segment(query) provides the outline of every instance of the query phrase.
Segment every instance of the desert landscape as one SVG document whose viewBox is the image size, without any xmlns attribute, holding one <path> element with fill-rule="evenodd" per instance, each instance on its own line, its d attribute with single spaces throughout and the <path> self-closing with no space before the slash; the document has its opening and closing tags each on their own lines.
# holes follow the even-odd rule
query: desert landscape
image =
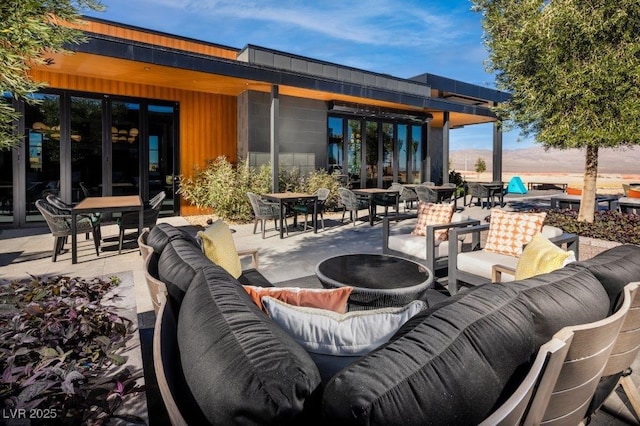
<svg viewBox="0 0 640 426">
<path fill-rule="evenodd" d="M 503 151 L 503 168 L 502 181 L 507 182 L 514 176 L 519 176 L 525 184 L 532 182 L 566 183 L 570 186 L 580 188 L 583 184 L 585 154 L 583 150 L 552 150 L 546 151 L 541 147 L 506 150 Z M 599 154 L 599 160 L 597 186 L 600 193 L 622 193 L 622 183 L 640 183 L 640 147 L 636 148 L 610 149 L 600 149 Z M 459 172 L 469 181 L 492 181 L 492 160 L 493 152 L 489 149 L 479 149 L 477 150 L 454 150 L 450 151 L 451 168 Z M 479 174 L 474 171 L 474 166 L 478 158 L 482 158 L 486 163 L 487 171 Z"/>
</svg>

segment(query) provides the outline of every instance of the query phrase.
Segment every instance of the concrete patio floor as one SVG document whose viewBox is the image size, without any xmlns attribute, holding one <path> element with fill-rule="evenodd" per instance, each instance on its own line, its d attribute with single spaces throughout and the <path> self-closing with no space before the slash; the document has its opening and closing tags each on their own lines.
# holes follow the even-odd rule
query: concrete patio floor
<svg viewBox="0 0 640 426">
<path fill-rule="evenodd" d="M 72 265 L 69 244 L 65 246 L 68 250 L 60 255 L 55 263 L 50 260 L 53 240 L 47 226 L 19 229 L 4 229 L 0 234 L 0 279 L 8 280 L 26 278 L 30 275 L 67 275 L 83 277 L 107 276 L 131 272 L 135 283 L 136 305 L 145 369 L 153 369 L 144 345 L 150 342 L 153 331 L 154 314 L 144 278 L 141 258 L 135 241 L 129 240 L 124 246 L 122 254 L 118 254 L 117 227 L 114 223 L 102 226 L 102 239 L 100 256 L 96 256 L 92 241 L 79 236 L 78 264 Z M 354 227 L 348 220 L 343 224 L 339 221 L 341 214 L 325 214 L 325 229 L 315 234 L 310 230 L 304 232 L 290 230 L 290 234 L 281 240 L 271 221 L 267 226 L 266 238 L 262 240 L 260 232 L 253 234 L 253 224 L 232 225 L 237 249 L 259 248 L 260 269 L 264 276 L 275 284 L 297 284 L 301 286 L 318 285 L 313 278 L 316 264 L 326 257 L 349 253 L 382 253 L 382 225 L 378 221 L 373 227 L 361 220 Z M 626 398 L 615 393 L 607 400 L 606 407 L 593 417 L 591 424 L 601 425 L 640 424 L 625 405 Z M 506 197 L 507 209 L 516 210 L 533 206 L 548 207 L 548 198 L 532 194 L 528 196 Z M 617 244 L 609 242 L 581 238 L 581 259 L 585 259 Z M 146 383 L 151 388 L 148 392 L 150 424 L 166 424 L 166 418 L 158 405 L 159 393 L 150 397 L 149 392 L 153 392 L 153 383 Z M 191 225 L 184 217 L 169 217 L 158 220 L 188 230 L 193 236 L 199 228 Z M 489 209 L 477 207 L 467 207 L 464 214 L 482 220 L 489 214 Z M 635 382 L 640 384 L 640 377 L 634 373 Z"/>
</svg>

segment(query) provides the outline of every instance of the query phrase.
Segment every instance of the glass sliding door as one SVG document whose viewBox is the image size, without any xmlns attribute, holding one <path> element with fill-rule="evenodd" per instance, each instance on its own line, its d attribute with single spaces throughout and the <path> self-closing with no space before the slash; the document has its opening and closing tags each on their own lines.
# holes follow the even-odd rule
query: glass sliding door
<svg viewBox="0 0 640 426">
<path fill-rule="evenodd" d="M 366 145 L 365 143 L 366 150 L 366 182 L 365 187 L 370 188 L 374 188 L 378 187 L 379 169 L 378 170 L 379 150 L 380 145 L 379 142 L 380 136 L 378 131 L 379 127 L 378 122 L 366 121 Z"/>
<path fill-rule="evenodd" d="M 176 172 L 174 165 L 175 135 L 176 128 L 175 121 L 175 110 L 174 106 L 149 105 L 147 118 L 148 152 L 148 194 L 150 199 L 161 191 L 165 191 L 166 197 L 160 214 L 173 214 L 177 206 L 174 205 L 175 183 L 174 176 Z"/>
<path fill-rule="evenodd" d="M 140 104 L 118 101 L 111 101 L 111 132 L 112 168 L 111 195 L 140 195 Z"/>
<path fill-rule="evenodd" d="M 103 189 L 102 181 L 103 159 L 102 139 L 103 105 L 102 100 L 90 98 L 72 96 L 70 100 L 71 146 L 72 201 L 77 202 L 84 198 L 85 194 L 81 188 L 81 184 L 89 191 L 89 195 L 96 196 L 107 194 Z"/>
<path fill-rule="evenodd" d="M 60 119 L 60 96 L 56 95 L 36 94 L 32 96 L 39 100 L 39 104 L 31 105 L 25 104 L 25 142 L 24 146 L 26 163 L 26 194 L 25 203 L 26 221 L 41 221 L 41 217 L 35 206 L 35 201 L 44 197 L 49 193 L 59 195 L 60 191 L 60 166 L 61 144 Z"/>
<path fill-rule="evenodd" d="M 13 150 L 0 150 L 0 223 L 12 223 L 14 219 L 13 208 Z M 4 93 L 2 97 L 0 97 L 0 102 L 13 103 L 9 93 Z"/>
<path fill-rule="evenodd" d="M 381 160 L 382 178 L 382 188 L 388 188 L 394 180 L 395 168 L 397 167 L 394 163 L 394 125 L 391 123 L 382 123 L 381 129 L 382 131 L 382 156 Z"/>
<path fill-rule="evenodd" d="M 422 127 L 418 125 L 411 125 L 411 165 L 412 181 L 409 183 L 418 183 L 422 182 L 422 158 Z"/>
<path fill-rule="evenodd" d="M 354 188 L 361 188 L 363 171 L 362 164 L 362 120 L 348 119 L 347 136 L 348 146 L 347 157 L 348 177 L 349 185 Z"/>
<path fill-rule="evenodd" d="M 397 129 L 397 138 L 396 142 L 398 153 L 398 183 L 412 183 L 414 182 L 410 182 L 408 173 L 410 164 L 409 162 L 408 137 L 408 126 L 405 124 L 398 124 Z"/>
<path fill-rule="evenodd" d="M 328 172 L 330 173 L 345 174 L 344 165 L 344 128 L 343 130 L 344 119 L 337 117 L 329 117 L 328 122 L 328 135 L 329 139 L 328 144 Z"/>
</svg>

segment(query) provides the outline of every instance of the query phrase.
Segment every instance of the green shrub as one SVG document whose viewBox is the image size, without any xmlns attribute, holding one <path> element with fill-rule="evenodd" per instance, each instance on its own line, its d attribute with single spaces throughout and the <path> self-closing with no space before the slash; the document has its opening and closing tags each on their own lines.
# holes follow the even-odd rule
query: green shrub
<svg viewBox="0 0 640 426">
<path fill-rule="evenodd" d="M 310 173 L 305 177 L 303 186 L 304 192 L 312 193 L 321 188 L 326 188 L 330 190 L 330 194 L 325 204 L 325 210 L 329 211 L 334 210 L 338 207 L 340 198 L 338 194 L 338 189 L 342 186 L 340 178 L 337 176 L 332 174 L 328 174 L 326 170 L 320 169 Z"/>
<path fill-rule="evenodd" d="M 178 191 L 184 199 L 200 208 L 212 208 L 217 216 L 225 220 L 236 222 L 246 222 L 250 220 L 253 210 L 246 193 L 251 192 L 262 194 L 270 192 L 271 184 L 271 175 L 270 166 L 266 165 L 256 168 L 250 166 L 246 160 L 241 160 L 235 165 L 229 162 L 226 157 L 222 156 L 208 162 L 205 168 L 195 168 L 192 178 L 180 176 L 180 187 Z"/>
</svg>

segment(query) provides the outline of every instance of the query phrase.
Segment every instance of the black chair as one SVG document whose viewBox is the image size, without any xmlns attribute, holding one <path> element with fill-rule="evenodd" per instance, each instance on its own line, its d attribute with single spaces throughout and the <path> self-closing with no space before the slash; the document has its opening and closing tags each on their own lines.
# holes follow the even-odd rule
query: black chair
<svg viewBox="0 0 640 426">
<path fill-rule="evenodd" d="M 151 199 L 149 203 L 144 207 L 143 216 L 143 228 L 147 228 L 151 229 L 156 223 L 164 200 L 166 197 L 166 193 L 162 191 Z M 121 253 L 125 232 L 126 229 L 137 229 L 139 224 L 139 212 L 124 212 L 117 222 L 119 229 L 119 253 Z"/>
<path fill-rule="evenodd" d="M 72 234 L 72 219 L 71 215 L 68 211 L 59 209 L 45 200 L 41 199 L 35 202 L 36 207 L 41 213 L 48 225 L 54 239 L 55 237 L 52 257 L 52 261 L 55 262 L 58 254 L 62 249 L 68 236 Z M 78 215 L 76 219 L 76 233 L 78 234 L 91 232 L 93 236 L 96 255 L 99 256 L 100 233 L 99 229 L 100 223 L 93 223 L 89 217 Z"/>
<path fill-rule="evenodd" d="M 46 195 L 46 200 L 65 214 L 71 214 L 71 209 L 73 208 L 73 204 L 66 203 L 59 197 L 53 194 Z M 99 240 L 101 240 L 100 213 L 95 213 L 88 215 L 78 215 L 79 217 L 82 216 L 88 217 L 97 228 Z M 85 233 L 85 238 L 89 239 L 89 232 Z"/>
<path fill-rule="evenodd" d="M 312 194 L 317 196 L 316 209 L 317 215 L 321 218 L 322 228 L 324 230 L 324 221 L 323 214 L 324 206 L 330 194 L 330 190 L 326 188 L 320 188 Z M 315 202 L 311 201 L 306 203 L 296 204 L 292 207 L 293 212 L 295 215 L 294 219 L 294 223 L 297 223 L 297 214 L 304 214 L 304 221 L 305 219 L 304 229 L 306 232 L 308 221 L 307 223 L 307 218 L 309 214 L 313 214 L 314 210 L 314 203 Z"/>
</svg>

